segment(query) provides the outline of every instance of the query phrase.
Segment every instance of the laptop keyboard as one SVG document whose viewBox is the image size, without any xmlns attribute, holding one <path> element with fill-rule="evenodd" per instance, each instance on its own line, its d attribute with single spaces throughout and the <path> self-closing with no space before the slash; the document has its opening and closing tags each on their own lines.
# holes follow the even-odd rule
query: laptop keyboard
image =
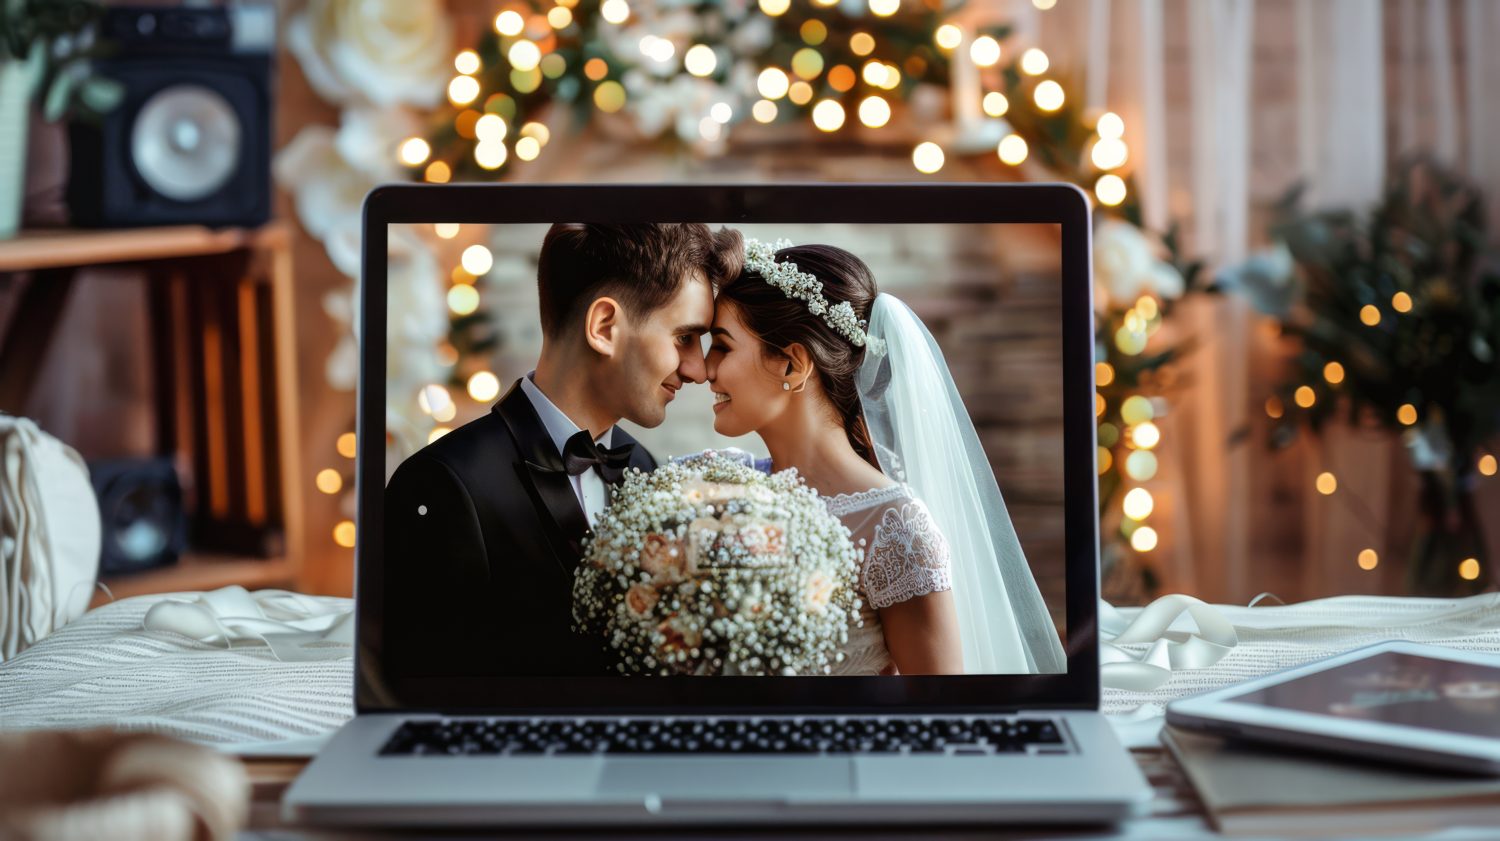
<svg viewBox="0 0 1500 841">
<path fill-rule="evenodd" d="M 779 718 L 567 719 L 467 719 L 415 720 L 403 722 L 380 751 L 381 756 L 581 755 L 602 754 L 918 754 L 987 755 L 1014 753 L 1068 753 L 1067 746 L 1056 722 L 1047 719 L 988 717 L 950 718 Z"/>
</svg>

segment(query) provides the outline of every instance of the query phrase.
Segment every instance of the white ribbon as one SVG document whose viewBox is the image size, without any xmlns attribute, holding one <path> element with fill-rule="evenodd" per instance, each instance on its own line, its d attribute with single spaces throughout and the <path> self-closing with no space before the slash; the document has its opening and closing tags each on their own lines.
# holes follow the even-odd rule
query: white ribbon
<svg viewBox="0 0 1500 841">
<path fill-rule="evenodd" d="M 1203 668 L 1214 665 L 1238 643 L 1236 629 L 1216 608 L 1196 598 L 1180 594 L 1171 594 L 1157 599 L 1128 621 L 1118 610 L 1106 602 L 1100 600 L 1101 682 L 1104 687 L 1137 691 L 1151 691 L 1166 682 L 1174 670 Z M 1197 624 L 1196 631 L 1172 630 L 1173 626 L 1185 612 Z M 1120 646 L 1150 644 L 1144 654 L 1138 655 Z"/>
<path fill-rule="evenodd" d="M 326 603 L 301 594 L 280 590 L 262 590 L 252 594 L 237 584 L 200 594 L 190 600 L 168 599 L 153 605 L 144 616 L 143 626 L 146 630 L 172 632 L 227 649 L 238 643 L 264 643 L 278 659 L 285 662 L 339 659 L 351 656 L 354 642 L 353 610 L 346 605 Z"/>
</svg>

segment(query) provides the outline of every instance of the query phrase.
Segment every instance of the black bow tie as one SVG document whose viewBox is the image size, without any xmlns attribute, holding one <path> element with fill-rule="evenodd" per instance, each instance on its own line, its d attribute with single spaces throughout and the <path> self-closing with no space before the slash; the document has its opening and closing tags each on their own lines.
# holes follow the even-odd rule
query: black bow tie
<svg viewBox="0 0 1500 841">
<path fill-rule="evenodd" d="M 604 448 L 595 443 L 588 431 L 584 430 L 577 433 L 567 440 L 563 453 L 564 466 L 569 476 L 577 476 L 592 468 L 596 469 L 605 482 L 615 485 L 621 480 L 632 456 L 635 444 L 627 443 L 615 448 Z"/>
</svg>

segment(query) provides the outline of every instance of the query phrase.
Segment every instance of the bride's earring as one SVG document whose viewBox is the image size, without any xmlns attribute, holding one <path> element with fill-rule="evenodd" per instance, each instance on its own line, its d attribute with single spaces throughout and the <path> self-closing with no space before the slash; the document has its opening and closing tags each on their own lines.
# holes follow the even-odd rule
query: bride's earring
<svg viewBox="0 0 1500 841">
<path fill-rule="evenodd" d="M 789 382 L 783 380 L 783 391 L 790 391 L 791 387 Z"/>
</svg>

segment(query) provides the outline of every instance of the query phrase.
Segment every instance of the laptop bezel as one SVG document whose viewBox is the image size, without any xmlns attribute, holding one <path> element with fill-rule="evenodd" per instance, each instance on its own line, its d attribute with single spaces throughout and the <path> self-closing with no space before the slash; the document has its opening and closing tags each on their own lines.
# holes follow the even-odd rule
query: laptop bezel
<svg viewBox="0 0 1500 841">
<path fill-rule="evenodd" d="M 383 185 L 371 191 L 364 202 L 361 316 L 364 325 L 386 325 L 387 226 L 396 223 L 549 223 L 561 220 L 598 222 L 817 223 L 1028 223 L 1060 226 L 1063 338 L 1066 672 L 1062 674 L 868 677 L 598 678 L 453 676 L 400 674 L 382 657 L 386 330 L 361 330 L 357 423 L 357 486 L 355 707 L 358 712 L 432 712 L 448 714 L 598 714 L 863 712 L 943 713 L 1008 711 L 1035 708 L 1098 709 L 1100 689 L 1097 636 L 1098 536 L 1090 205 L 1087 196 L 1072 184 L 947 184 L 527 185 L 517 184 Z"/>
</svg>

